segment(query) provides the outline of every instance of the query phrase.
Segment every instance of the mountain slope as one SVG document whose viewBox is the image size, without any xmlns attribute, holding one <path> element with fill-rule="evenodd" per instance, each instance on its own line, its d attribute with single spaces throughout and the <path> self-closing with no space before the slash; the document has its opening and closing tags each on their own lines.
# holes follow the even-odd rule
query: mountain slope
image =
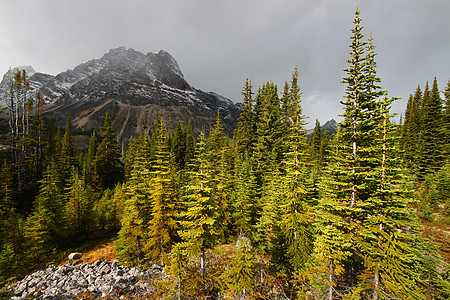
<svg viewBox="0 0 450 300">
<path fill-rule="evenodd" d="M 186 81 L 175 59 L 168 53 L 162 50 L 156 54 L 152 53 L 144 54 L 134 50 L 121 47 L 110 51 L 98 59 L 94 59 L 54 76 L 38 73 L 30 70 L 31 93 L 35 95 L 40 89 L 46 104 L 45 110 L 47 114 L 63 125 L 69 115 L 75 129 L 84 131 L 99 128 L 102 116 L 109 112 L 114 120 L 113 126 L 117 133 L 120 140 L 125 141 L 132 135 L 151 132 L 157 116 L 162 116 L 167 129 L 174 130 L 178 121 L 187 123 L 191 121 L 194 132 L 208 131 L 214 122 L 218 110 L 228 132 L 232 133 L 241 110 L 231 100 L 211 92 L 205 92 L 194 88 Z M 1 95 L 3 99 L 7 88 L 7 74 L 0 85 Z"/>
</svg>

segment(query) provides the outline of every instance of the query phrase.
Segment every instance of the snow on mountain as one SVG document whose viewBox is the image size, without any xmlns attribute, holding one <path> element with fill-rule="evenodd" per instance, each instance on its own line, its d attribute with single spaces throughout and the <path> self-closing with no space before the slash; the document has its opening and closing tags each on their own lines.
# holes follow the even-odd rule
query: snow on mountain
<svg viewBox="0 0 450 300">
<path fill-rule="evenodd" d="M 73 125 L 83 130 L 87 130 L 98 127 L 100 116 L 108 111 L 115 115 L 117 122 L 133 122 L 133 124 L 123 125 L 118 131 L 123 133 L 124 139 L 143 129 L 150 130 L 157 115 L 165 115 L 170 126 L 176 126 L 177 121 L 187 122 L 196 119 L 197 124 L 193 124 L 194 130 L 199 131 L 209 127 L 213 122 L 218 111 L 223 119 L 226 126 L 231 132 L 235 125 L 241 109 L 230 100 L 213 92 L 204 92 L 193 87 L 185 80 L 182 72 L 176 60 L 167 52 L 162 50 L 157 53 L 151 53 L 144 54 L 129 48 L 122 47 L 110 50 L 100 58 L 88 61 L 54 76 L 35 72 L 31 67 L 26 67 L 31 89 L 30 95 L 36 95 L 40 90 L 43 94 L 44 102 L 48 105 L 47 112 L 57 118 L 61 124 L 68 114 L 73 121 Z M 4 95 L 11 73 L 7 73 L 0 85 L 0 104 L 5 99 Z M 147 115 L 143 115 L 144 107 Z"/>
</svg>

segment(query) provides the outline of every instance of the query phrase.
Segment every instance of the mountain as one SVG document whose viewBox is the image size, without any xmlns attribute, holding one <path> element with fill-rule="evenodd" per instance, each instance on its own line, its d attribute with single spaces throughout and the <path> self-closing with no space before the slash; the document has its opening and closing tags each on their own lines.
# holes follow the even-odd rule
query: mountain
<svg viewBox="0 0 450 300">
<path fill-rule="evenodd" d="M 337 133 L 338 129 L 338 125 L 336 121 L 334 119 L 330 119 L 332 120 L 329 120 L 324 124 L 320 126 L 321 128 L 321 132 L 324 133 L 326 129 L 327 129 L 330 135 Z M 308 137 L 313 135 L 314 131 L 314 128 L 307 130 L 307 135 Z"/>
<path fill-rule="evenodd" d="M 240 107 L 228 99 L 213 92 L 205 92 L 191 86 L 185 79 L 176 61 L 169 53 L 162 50 L 158 54 L 150 53 L 145 54 L 128 48 L 121 47 L 110 51 L 99 58 L 88 61 L 55 76 L 36 72 L 30 67 L 26 67 L 31 87 L 30 95 L 36 95 L 40 90 L 43 96 L 46 114 L 64 126 L 66 118 L 70 116 L 75 130 L 86 131 L 99 128 L 102 116 L 109 112 L 114 121 L 113 126 L 117 133 L 120 140 L 126 141 L 133 135 L 151 132 L 157 116 L 162 116 L 167 130 L 174 130 L 179 120 L 186 124 L 190 121 L 194 132 L 207 131 L 213 126 L 218 110 L 229 134 L 233 131 L 241 111 Z M 0 97 L 5 99 L 4 95 L 7 90 L 10 74 L 6 73 L 0 85 Z M 5 107 L 5 101 L 1 101 Z"/>
</svg>

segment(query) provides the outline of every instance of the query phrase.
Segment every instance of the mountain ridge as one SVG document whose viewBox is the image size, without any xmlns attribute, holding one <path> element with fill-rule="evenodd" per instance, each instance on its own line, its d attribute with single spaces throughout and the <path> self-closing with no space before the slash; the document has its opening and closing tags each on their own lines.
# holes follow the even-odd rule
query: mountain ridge
<svg viewBox="0 0 450 300">
<path fill-rule="evenodd" d="M 102 116 L 109 112 L 113 120 L 113 127 L 118 135 L 119 140 L 127 140 L 132 136 L 152 132 L 157 115 L 162 117 L 168 130 L 175 130 L 178 121 L 185 123 L 191 122 L 194 133 L 207 130 L 214 125 L 217 113 L 219 112 L 225 126 L 225 130 L 231 134 L 235 128 L 241 109 L 239 105 L 234 103 L 229 99 L 213 92 L 205 92 L 190 85 L 186 80 L 176 60 L 167 52 L 162 50 L 157 53 L 150 53 L 145 54 L 130 48 L 121 47 L 110 50 L 99 58 L 90 60 L 60 73 L 55 76 L 37 72 L 31 67 L 25 67 L 32 73 L 28 78 L 31 88 L 29 97 L 36 97 L 37 92 L 41 92 L 44 100 L 46 114 L 56 120 L 59 124 L 64 125 L 67 115 L 71 118 L 72 124 L 76 130 L 87 131 L 99 128 Z M 0 88 L 0 95 L 4 107 L 12 71 L 4 75 Z"/>
</svg>

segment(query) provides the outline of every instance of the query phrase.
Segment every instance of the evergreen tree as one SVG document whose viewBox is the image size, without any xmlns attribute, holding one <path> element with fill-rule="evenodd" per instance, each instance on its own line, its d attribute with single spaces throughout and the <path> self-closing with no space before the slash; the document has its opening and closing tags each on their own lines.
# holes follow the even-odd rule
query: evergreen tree
<svg viewBox="0 0 450 300">
<path fill-rule="evenodd" d="M 233 257 L 230 268 L 226 270 L 223 276 L 228 288 L 227 291 L 232 298 L 243 299 L 258 297 L 254 292 L 254 288 L 256 287 L 255 278 L 256 270 L 255 255 L 254 250 L 251 245 L 250 239 L 244 236 L 240 236 L 236 243 L 236 252 Z"/>
<path fill-rule="evenodd" d="M 450 154 L 450 100 L 450 78 L 444 91 L 444 104 L 443 108 L 444 108 L 442 115 L 443 120 L 442 131 L 441 136 L 443 137 L 442 142 L 444 146 L 444 150 L 443 157 L 447 159 L 447 162 Z"/>
<path fill-rule="evenodd" d="M 85 183 L 90 184 L 94 186 L 98 186 L 98 177 L 96 171 L 97 167 L 96 166 L 96 159 L 95 161 L 98 144 L 98 143 L 95 130 L 94 130 L 91 135 L 89 142 L 88 151 L 86 155 L 86 157 L 84 161 L 84 167 L 83 167 Z"/>
<path fill-rule="evenodd" d="M 402 136 L 401 145 L 403 152 L 403 160 L 406 167 L 414 172 L 414 173 L 418 172 L 419 165 L 419 161 L 421 137 L 421 130 L 422 126 L 421 117 L 421 111 L 423 94 L 419 85 L 416 90 L 414 95 L 409 97 L 407 107 L 405 114 L 405 119 L 404 123 L 402 127 Z"/>
<path fill-rule="evenodd" d="M 180 221 L 181 228 L 179 234 L 183 241 L 183 247 L 189 257 L 200 257 L 200 272 L 203 277 L 205 268 L 205 251 L 211 248 L 218 243 L 219 230 L 218 229 L 219 224 L 217 224 L 219 216 L 218 204 L 213 197 L 213 188 L 211 180 L 211 176 L 208 167 L 207 151 L 203 133 L 201 133 L 198 140 L 194 157 L 188 173 L 188 182 L 184 189 L 184 204 L 185 210 L 181 212 Z"/>
<path fill-rule="evenodd" d="M 98 147 L 95 160 L 96 172 L 101 188 L 113 188 L 117 182 L 121 182 L 124 178 L 124 168 L 121 159 L 121 154 L 118 142 L 115 139 L 115 134 L 112 128 L 112 121 L 109 116 L 107 113 L 103 120 L 103 126 L 100 127 L 101 142 Z"/>
<path fill-rule="evenodd" d="M 304 128 L 304 118 L 302 114 L 300 95 L 300 88 L 298 85 L 298 72 L 296 68 L 292 76 L 292 79 L 288 95 L 283 97 L 288 102 L 285 102 L 286 111 L 285 120 L 287 127 L 287 133 L 284 144 L 286 150 L 283 162 L 286 173 L 284 177 L 282 186 L 278 189 L 283 192 L 280 196 L 282 203 L 282 212 L 283 218 L 280 225 L 282 233 L 286 240 L 286 254 L 289 262 L 294 270 L 292 271 L 297 271 L 304 267 L 312 251 L 312 237 L 313 231 L 312 220 L 310 216 L 312 202 L 309 196 L 311 185 L 311 180 L 308 175 L 307 166 L 309 159 L 307 155 L 306 134 Z"/>
<path fill-rule="evenodd" d="M 421 170 L 420 171 L 422 175 L 438 170 L 442 166 L 443 156 L 442 158 L 443 150 L 443 145 L 441 141 L 442 125 L 442 100 L 440 96 L 437 84 L 437 79 L 435 78 L 430 92 L 426 89 L 425 89 L 421 113 L 422 118 L 421 151 L 419 159 L 420 161 Z"/>
<path fill-rule="evenodd" d="M 152 209 L 150 186 L 151 171 L 152 165 L 152 157 L 150 151 L 150 143 L 148 137 L 141 135 L 137 141 L 136 153 L 133 162 L 132 169 L 130 173 L 130 178 L 127 182 L 125 188 L 124 212 L 121 221 L 121 228 L 118 234 L 118 239 L 116 245 L 117 252 L 120 258 L 133 261 L 142 259 L 145 255 L 144 248 L 147 238 L 147 227 L 151 219 Z"/>
<path fill-rule="evenodd" d="M 283 157 L 283 138 L 285 134 L 285 127 L 283 123 L 283 118 L 281 113 L 280 102 L 277 91 L 277 86 L 270 82 L 269 82 L 259 89 L 256 97 L 255 112 L 256 139 L 253 154 L 253 158 L 256 166 L 255 170 L 259 184 L 261 187 L 263 182 L 263 177 L 276 168 L 278 168 Z"/>
<path fill-rule="evenodd" d="M 12 183 L 13 179 L 11 175 L 6 160 L 0 166 L 1 167 L 0 178 L 0 281 L 8 279 L 16 270 L 20 257 L 20 253 L 23 251 L 22 246 L 22 233 L 19 225 L 20 219 L 13 206 L 12 199 Z"/>
<path fill-rule="evenodd" d="M 363 41 L 361 22 L 358 9 L 355 14 L 350 56 L 347 62 L 349 66 L 345 69 L 347 76 L 342 81 L 347 84 L 345 100 L 340 102 L 346 107 L 343 115 L 344 119 L 339 126 L 340 130 L 336 142 L 336 147 L 333 158 L 324 180 L 325 187 L 319 207 L 317 222 L 320 233 L 317 238 L 315 252 L 322 269 L 327 275 L 327 287 L 330 300 L 337 289 L 351 288 L 355 286 L 358 274 L 363 270 L 363 261 L 356 249 L 349 247 L 354 237 L 358 235 L 357 226 L 366 216 L 364 204 L 376 186 L 374 170 L 376 163 L 373 159 L 377 153 L 375 142 L 377 135 L 377 125 L 380 119 L 378 108 L 377 99 L 381 95 L 380 87 L 376 85 L 380 80 L 376 76 L 374 47 L 370 38 L 368 43 Z M 326 258 L 323 253 L 327 254 Z"/>
<path fill-rule="evenodd" d="M 353 295 L 360 294 L 377 299 L 383 296 L 401 298 L 409 297 L 421 299 L 422 295 L 418 287 L 418 277 L 415 270 L 417 265 L 421 265 L 421 258 L 416 254 L 417 230 L 408 207 L 408 201 L 402 188 L 404 180 L 398 167 L 397 143 L 394 138 L 396 129 L 389 121 L 389 110 L 392 99 L 380 99 L 380 89 L 375 83 L 380 81 L 376 76 L 374 56 L 374 47 L 370 38 L 364 55 L 359 14 L 357 10 L 352 40 L 350 66 L 346 70 L 348 75 L 344 80 L 347 85 L 347 100 L 341 102 L 345 105 L 344 120 L 340 126 L 332 162 L 325 177 L 323 196 L 321 200 L 317 217 L 317 224 L 321 234 L 317 237 L 315 255 L 321 270 L 327 278 L 326 285 L 329 300 L 336 294 L 351 288 Z"/>
<path fill-rule="evenodd" d="M 185 167 L 186 149 L 186 133 L 181 123 L 179 122 L 178 122 L 174 138 L 172 149 L 176 164 L 178 169 L 184 169 Z"/>
<path fill-rule="evenodd" d="M 241 93 L 243 95 L 242 112 L 239 117 L 237 125 L 233 136 L 234 144 L 237 149 L 237 153 L 247 153 L 251 154 L 255 137 L 254 109 L 254 104 L 252 88 L 251 80 L 247 78 L 243 89 Z"/>
<path fill-rule="evenodd" d="M 400 297 L 422 298 L 418 286 L 420 273 L 414 264 L 420 264 L 420 258 L 414 255 L 415 250 L 413 245 L 420 242 L 420 238 L 416 238 L 419 230 L 412 211 L 408 208 L 409 200 L 406 195 L 404 187 L 405 180 L 399 162 L 398 144 L 395 126 L 389 121 L 392 116 L 389 112 L 392 102 L 395 98 L 389 99 L 386 94 L 384 98 L 380 103 L 380 110 L 382 117 L 379 127 L 379 134 L 376 141 L 381 151 L 378 157 L 377 176 L 379 183 L 378 189 L 374 190 L 371 197 L 365 201 L 365 209 L 371 217 L 363 219 L 358 237 L 356 239 L 358 246 L 365 255 L 365 284 L 369 283 L 369 289 L 374 299 L 389 295 Z M 401 228 L 408 228 L 407 232 Z"/>
<path fill-rule="evenodd" d="M 153 171 L 150 175 L 149 187 L 151 206 L 152 208 L 151 219 L 148 225 L 148 238 L 144 249 L 150 259 L 160 259 L 163 263 L 170 251 L 176 237 L 177 229 L 176 218 L 179 211 L 179 204 L 178 195 L 175 184 L 175 170 L 174 159 L 171 155 L 162 119 L 159 117 L 156 123 L 155 142 L 155 157 L 153 163 Z"/>
<path fill-rule="evenodd" d="M 127 181 L 130 179 L 131 175 L 131 171 L 132 171 L 136 156 L 137 156 L 138 146 L 138 141 L 133 137 L 131 137 L 129 141 L 128 148 L 125 158 L 124 168 L 125 172 L 125 180 Z M 142 139 L 143 137 L 142 136 L 138 139 Z"/>
<path fill-rule="evenodd" d="M 77 161 L 74 144 L 71 121 L 69 115 L 67 118 L 64 136 L 63 136 L 61 144 L 60 153 L 59 151 L 58 157 L 57 166 L 60 185 L 60 188 L 65 188 L 69 181 L 71 176 L 72 167 L 77 167 Z"/>
<path fill-rule="evenodd" d="M 67 191 L 66 198 L 67 196 L 65 213 L 67 214 L 66 220 L 71 231 L 72 237 L 85 237 L 89 231 L 89 230 L 94 224 L 93 207 L 94 203 L 91 189 L 85 182 L 84 178 L 80 177 L 76 169 L 72 169 L 72 174 Z"/>
<path fill-rule="evenodd" d="M 322 166 L 323 159 L 322 146 L 323 148 L 322 138 L 322 134 L 320 124 L 318 120 L 316 118 L 316 121 L 314 131 L 312 137 L 310 137 L 310 150 L 312 161 L 313 171 L 315 174 L 319 174 Z"/>
<path fill-rule="evenodd" d="M 32 214 L 28 217 L 26 223 L 25 236 L 30 246 L 28 251 L 30 258 L 38 260 L 43 260 L 50 251 L 62 242 L 66 235 L 66 228 L 64 202 L 61 191 L 58 184 L 54 166 L 48 166 L 47 170 L 43 178 L 40 182 L 40 191 L 34 203 L 34 209 Z"/>
<path fill-rule="evenodd" d="M 231 197 L 232 208 L 233 228 L 242 236 L 252 238 L 253 232 L 252 232 L 257 220 L 261 214 L 257 186 L 256 178 L 253 169 L 252 163 L 248 155 L 242 154 L 238 154 L 235 164 L 233 178 L 233 191 Z"/>
</svg>

